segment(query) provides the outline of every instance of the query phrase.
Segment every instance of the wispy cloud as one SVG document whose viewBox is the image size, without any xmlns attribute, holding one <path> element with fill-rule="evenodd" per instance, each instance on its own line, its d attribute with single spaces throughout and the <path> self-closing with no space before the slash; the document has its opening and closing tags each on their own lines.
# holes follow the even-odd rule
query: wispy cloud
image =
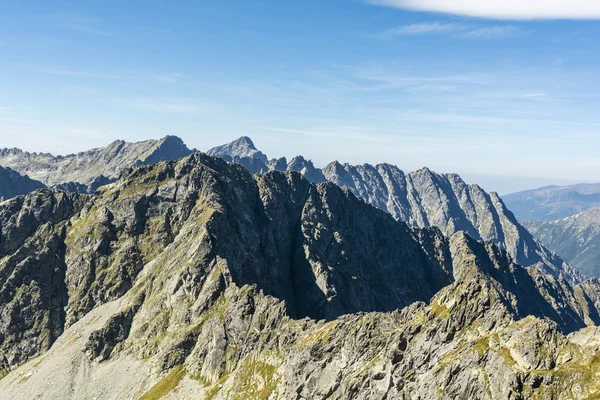
<svg viewBox="0 0 600 400">
<path fill-rule="evenodd" d="M 453 33 L 465 30 L 466 26 L 450 23 L 428 22 L 426 23 L 420 23 L 401 26 L 390 30 L 385 33 L 389 36 L 400 35 L 404 36 L 421 35 L 436 35 L 449 33 Z"/>
<path fill-rule="evenodd" d="M 517 27 L 511 26 L 491 26 L 487 27 L 478 28 L 466 31 L 461 33 L 461 35 L 467 38 L 482 39 L 500 39 L 512 37 L 521 35 L 523 32 L 523 30 Z"/>
<path fill-rule="evenodd" d="M 482 18 L 514 20 L 545 19 L 572 19 L 595 20 L 600 19 L 600 2 L 593 0 L 533 0 L 529 1 L 517 0 L 458 0 L 454 1 L 442 0 L 367 0 L 372 4 L 418 11 L 433 12 L 464 16 Z"/>
<path fill-rule="evenodd" d="M 191 98 L 167 97 L 169 98 L 133 98 L 117 99 L 116 102 L 120 107 L 135 110 L 166 113 L 200 114 L 214 112 L 219 109 L 219 105 L 199 99 Z"/>
<path fill-rule="evenodd" d="M 377 37 L 387 38 L 397 36 L 431 36 L 448 35 L 460 38 L 481 39 L 499 39 L 512 37 L 522 34 L 523 30 L 517 27 L 509 25 L 487 26 L 483 26 L 468 24 L 447 23 L 435 22 L 427 22 L 405 25 L 391 29 L 382 33 Z"/>
</svg>

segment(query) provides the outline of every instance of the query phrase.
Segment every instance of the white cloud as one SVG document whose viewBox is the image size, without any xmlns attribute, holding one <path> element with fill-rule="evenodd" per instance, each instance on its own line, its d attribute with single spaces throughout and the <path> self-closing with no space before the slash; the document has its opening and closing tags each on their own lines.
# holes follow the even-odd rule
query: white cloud
<svg viewBox="0 0 600 400">
<path fill-rule="evenodd" d="M 508 25 L 504 26 L 480 26 L 469 24 L 443 23 L 438 22 L 426 22 L 406 25 L 394 28 L 387 31 L 380 35 L 380 37 L 401 36 L 423 36 L 448 35 L 465 38 L 478 39 L 498 39 L 516 36 L 523 32 L 520 28 Z"/>
<path fill-rule="evenodd" d="M 482 18 L 514 20 L 543 19 L 586 19 L 591 20 L 600 19 L 600 2 L 595 0 L 466 0 L 369 0 L 370 3 L 380 5 L 418 11 L 434 12 L 464 16 Z"/>
</svg>

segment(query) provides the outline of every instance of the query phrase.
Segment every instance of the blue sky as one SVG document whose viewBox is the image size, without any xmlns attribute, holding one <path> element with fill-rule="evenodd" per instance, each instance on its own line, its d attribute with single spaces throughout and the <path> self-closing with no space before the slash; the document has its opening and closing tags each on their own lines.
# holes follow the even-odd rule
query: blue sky
<svg viewBox="0 0 600 400">
<path fill-rule="evenodd" d="M 527 7 L 516 1 L 468 0 L 450 2 L 441 0 L 163 1 L 0 1 L 0 146 L 65 154 L 102 146 L 115 139 L 134 141 L 174 134 L 183 138 L 189 146 L 204 150 L 243 135 L 251 136 L 258 147 L 271 157 L 303 154 L 321 167 L 333 159 L 353 163 L 391 162 L 408 171 L 427 166 L 439 172 L 457 172 L 491 190 L 503 192 L 552 183 L 600 180 L 600 21 L 600 6 L 585 0 L 532 2 Z"/>
</svg>

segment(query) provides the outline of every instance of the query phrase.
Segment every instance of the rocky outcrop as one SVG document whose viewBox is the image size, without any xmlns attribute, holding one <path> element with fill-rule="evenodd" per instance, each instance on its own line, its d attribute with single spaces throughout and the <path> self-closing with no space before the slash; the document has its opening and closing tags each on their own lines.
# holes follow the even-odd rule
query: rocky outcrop
<svg viewBox="0 0 600 400">
<path fill-rule="evenodd" d="M 549 249 L 555 252 L 584 274 L 590 277 L 600 277 L 600 208 L 595 208 L 576 215 L 555 221 L 539 223 L 528 221 L 522 221 L 523 225 Z"/>
<path fill-rule="evenodd" d="M 134 143 L 128 143 L 121 140 L 116 141 L 105 147 L 65 156 L 55 156 L 44 153 L 31 153 L 16 149 L 0 149 L 0 165 L 11 168 L 22 174 L 26 174 L 48 186 L 61 185 L 60 189 L 69 189 L 73 188 L 93 193 L 98 187 L 118 178 L 121 172 L 125 169 L 133 166 L 171 160 L 176 160 L 189 155 L 192 151 L 187 148 L 181 139 L 174 136 L 168 136 L 160 140 L 150 140 Z"/>
<path fill-rule="evenodd" d="M 564 218 L 575 215 L 592 208 L 596 208 L 600 207 L 600 183 L 596 184 L 581 184 L 566 186 L 552 186 L 505 195 L 503 199 L 519 220 L 527 220 L 537 222 L 548 222 Z"/>
<path fill-rule="evenodd" d="M 447 238 L 436 228 L 414 229 L 331 183 L 312 184 L 295 172 L 252 175 L 241 166 L 196 153 L 182 160 L 126 170 L 119 181 L 101 188 L 94 197 L 46 191 L 0 205 L 2 228 L 1 273 L 13 277 L 24 262 L 13 258 L 20 254 L 41 272 L 50 269 L 63 297 L 48 302 L 50 311 L 65 310 L 57 319 L 20 311 L 21 326 L 5 320 L 16 296 L 0 296 L 0 344 L 0 360 L 7 375 L 0 380 L 0 392 L 12 398 L 202 398 L 209 399 L 268 398 L 449 399 L 586 398 L 600 389 L 597 373 L 598 337 L 600 286 L 593 280 L 576 285 L 533 266 L 526 269 L 512 262 L 508 252 L 490 242 L 477 242 L 462 231 Z M 40 329 L 36 321 L 56 321 L 47 323 L 52 349 L 31 342 Z M 16 279 L 4 286 L 15 293 L 32 282 Z M 37 360 L 20 365 L 38 354 Z"/>
<path fill-rule="evenodd" d="M 27 176 L 22 176 L 17 172 L 9 168 L 0 167 L 0 202 L 17 196 L 26 194 L 45 187 L 42 183 L 31 179 Z"/>
</svg>

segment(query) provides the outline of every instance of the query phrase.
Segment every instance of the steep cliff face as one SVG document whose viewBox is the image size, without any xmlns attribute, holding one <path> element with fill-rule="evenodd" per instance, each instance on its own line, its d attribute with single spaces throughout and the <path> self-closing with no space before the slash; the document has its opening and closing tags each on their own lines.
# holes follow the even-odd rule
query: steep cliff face
<svg viewBox="0 0 600 400">
<path fill-rule="evenodd" d="M 10 276 L 0 297 L 0 366 L 8 374 L 0 380 L 0 392 L 12 398 L 195 398 L 218 399 L 255 398 L 370 398 L 569 398 L 595 393 L 599 388 L 595 328 L 585 328 L 599 323 L 600 286 L 594 280 L 577 285 L 533 267 L 526 269 L 512 262 L 507 252 L 490 243 L 480 243 L 461 232 L 448 239 L 436 228 L 414 229 L 356 198 L 350 191 L 328 183 L 313 185 L 296 173 L 271 172 L 255 177 L 241 166 L 197 153 L 183 160 L 127 170 L 119 181 L 100 189 L 94 196 L 45 191 L 0 204 L 1 240 L 0 274 Z M 35 267 L 42 278 L 24 279 L 19 271 Z M 55 282 L 52 290 L 43 280 Z"/>
<path fill-rule="evenodd" d="M 42 183 L 31 179 L 27 176 L 22 176 L 17 172 L 9 168 L 0 167 L 0 201 L 6 200 L 17 196 L 26 194 L 45 187 Z"/>
<path fill-rule="evenodd" d="M 548 248 L 555 252 L 584 274 L 591 277 L 600 277 L 600 208 L 594 208 L 579 214 L 559 220 L 540 223 L 528 221 L 522 221 L 523 225 Z"/>
<path fill-rule="evenodd" d="M 116 141 L 105 147 L 66 156 L 54 156 L 49 154 L 24 152 L 18 149 L 0 149 L 0 165 L 11 168 L 22 174 L 26 174 L 48 186 L 61 185 L 61 189 L 77 188 L 78 190 L 92 193 L 100 186 L 108 183 L 117 179 L 122 171 L 131 166 L 179 159 L 192 153 L 186 146 L 182 140 L 174 136 L 168 136 L 160 140 L 150 140 L 134 143 L 128 143 L 121 140 Z"/>
</svg>

